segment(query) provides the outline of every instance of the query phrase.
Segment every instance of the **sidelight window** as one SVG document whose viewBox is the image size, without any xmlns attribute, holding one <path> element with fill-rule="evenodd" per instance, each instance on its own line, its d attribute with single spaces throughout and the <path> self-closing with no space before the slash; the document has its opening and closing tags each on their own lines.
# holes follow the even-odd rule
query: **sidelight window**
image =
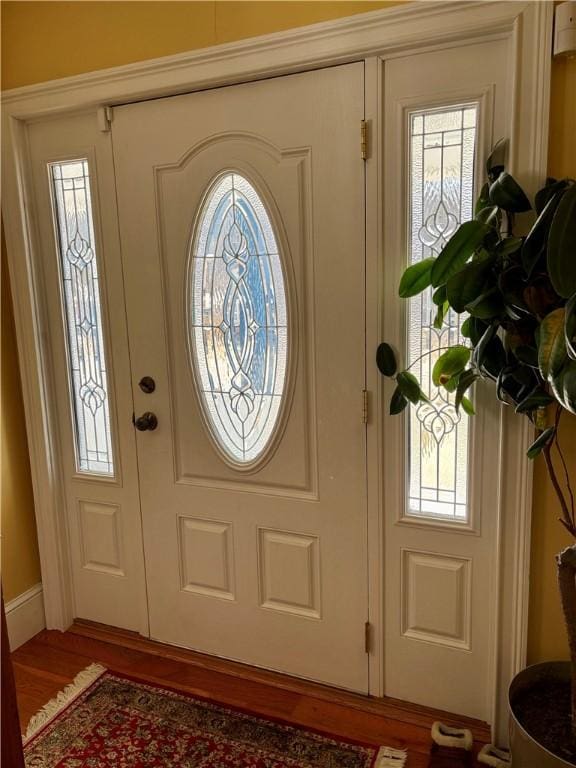
<svg viewBox="0 0 576 768">
<path fill-rule="evenodd" d="M 468 521 L 468 461 L 470 430 L 468 415 L 454 408 L 454 395 L 432 384 L 432 368 L 444 348 L 461 340 L 460 329 L 463 318 L 450 310 L 439 329 L 434 324 L 437 309 L 432 300 L 432 288 L 409 301 L 407 330 L 408 362 L 429 400 L 411 409 L 408 422 L 408 515 L 464 522 Z M 472 219 L 478 106 L 474 103 L 460 106 L 413 112 L 409 115 L 409 264 L 438 254 L 462 221 Z"/>
<path fill-rule="evenodd" d="M 95 243 L 89 169 L 86 158 L 49 164 L 56 220 L 68 355 L 69 375 L 72 394 L 72 409 L 77 472 L 112 476 L 114 472 L 106 360 L 103 335 L 99 269 Z"/>
</svg>

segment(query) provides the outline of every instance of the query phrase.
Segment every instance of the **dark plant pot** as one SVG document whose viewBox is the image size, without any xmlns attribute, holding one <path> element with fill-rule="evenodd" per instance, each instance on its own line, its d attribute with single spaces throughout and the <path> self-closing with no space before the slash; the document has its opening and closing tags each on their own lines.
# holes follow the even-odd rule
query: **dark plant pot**
<svg viewBox="0 0 576 768">
<path fill-rule="evenodd" d="M 548 662 L 530 666 L 519 673 L 512 682 L 509 691 L 510 727 L 510 746 L 514 768 L 561 768 L 576 765 L 554 754 L 540 743 L 526 728 L 519 718 L 517 711 L 518 707 L 518 702 L 522 695 L 537 685 L 547 681 L 558 681 L 563 682 L 570 681 L 570 662 Z"/>
</svg>

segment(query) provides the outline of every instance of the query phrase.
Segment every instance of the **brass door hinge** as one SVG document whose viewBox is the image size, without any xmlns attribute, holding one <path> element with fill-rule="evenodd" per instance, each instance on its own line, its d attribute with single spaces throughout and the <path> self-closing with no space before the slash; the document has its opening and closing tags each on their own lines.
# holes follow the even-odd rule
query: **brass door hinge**
<svg viewBox="0 0 576 768">
<path fill-rule="evenodd" d="M 102 132 L 109 132 L 111 128 L 111 124 L 113 117 L 113 108 L 110 106 L 100 106 L 97 111 L 97 119 L 99 130 Z"/>
<path fill-rule="evenodd" d="M 366 621 L 364 626 L 365 634 L 365 653 L 369 654 L 371 651 L 371 637 L 372 635 L 370 622 Z"/>
<path fill-rule="evenodd" d="M 367 159 L 368 152 L 367 121 L 362 119 L 361 124 L 361 157 L 363 160 Z"/>
<path fill-rule="evenodd" d="M 367 390 L 362 390 L 362 423 L 367 425 L 368 421 L 369 411 L 368 405 L 369 407 L 369 396 Z"/>
</svg>

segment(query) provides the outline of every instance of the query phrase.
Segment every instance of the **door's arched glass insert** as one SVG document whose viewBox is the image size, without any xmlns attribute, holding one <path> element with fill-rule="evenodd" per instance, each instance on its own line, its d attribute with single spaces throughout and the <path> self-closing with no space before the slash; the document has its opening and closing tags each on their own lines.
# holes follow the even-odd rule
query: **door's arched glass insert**
<svg viewBox="0 0 576 768">
<path fill-rule="evenodd" d="M 278 420 L 285 386 L 288 349 L 286 290 L 278 244 L 266 207 L 255 189 L 247 179 L 234 171 L 219 176 L 210 188 L 198 217 L 192 243 L 192 262 L 189 307 L 191 342 L 196 380 L 206 419 L 217 443 L 228 457 L 237 464 L 250 464 L 263 454 L 271 439 Z"/>
<path fill-rule="evenodd" d="M 104 348 L 98 267 L 95 244 L 91 195 L 88 163 L 85 158 L 66 162 L 54 163 L 49 166 L 53 192 L 61 269 L 71 388 L 77 471 L 112 476 L 114 471 L 106 365 Z"/>
<path fill-rule="evenodd" d="M 429 401 L 410 409 L 409 422 L 408 478 L 408 515 L 441 518 L 461 522 L 468 521 L 469 419 L 462 411 L 456 413 L 453 396 L 432 383 L 432 370 L 442 348 L 466 340 L 460 338 L 460 325 L 464 318 L 449 310 L 440 329 L 434 326 L 436 310 L 431 289 L 408 301 L 408 365 L 420 381 Z M 409 117 L 409 264 L 438 254 L 461 222 L 472 218 L 478 105 L 470 104 L 424 111 L 412 112 Z"/>
</svg>

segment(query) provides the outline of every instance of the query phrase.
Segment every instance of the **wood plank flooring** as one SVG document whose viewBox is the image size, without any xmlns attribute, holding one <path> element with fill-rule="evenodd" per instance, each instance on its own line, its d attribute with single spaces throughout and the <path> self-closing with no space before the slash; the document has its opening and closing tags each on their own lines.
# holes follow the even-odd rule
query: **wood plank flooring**
<svg viewBox="0 0 576 768">
<path fill-rule="evenodd" d="M 408 749 L 407 768 L 423 768 L 427 766 L 430 743 L 430 726 L 435 719 L 472 728 L 476 748 L 490 740 L 486 724 L 386 698 L 376 699 L 346 692 L 149 641 L 133 634 L 86 623 L 78 623 L 65 633 L 45 630 L 12 653 L 21 724 L 24 729 L 30 717 L 89 664 L 96 661 L 115 671 L 131 674 L 145 680 L 167 685 L 223 703 L 242 707 L 265 716 L 279 717 L 292 723 L 310 727 L 346 737 Z"/>
</svg>

